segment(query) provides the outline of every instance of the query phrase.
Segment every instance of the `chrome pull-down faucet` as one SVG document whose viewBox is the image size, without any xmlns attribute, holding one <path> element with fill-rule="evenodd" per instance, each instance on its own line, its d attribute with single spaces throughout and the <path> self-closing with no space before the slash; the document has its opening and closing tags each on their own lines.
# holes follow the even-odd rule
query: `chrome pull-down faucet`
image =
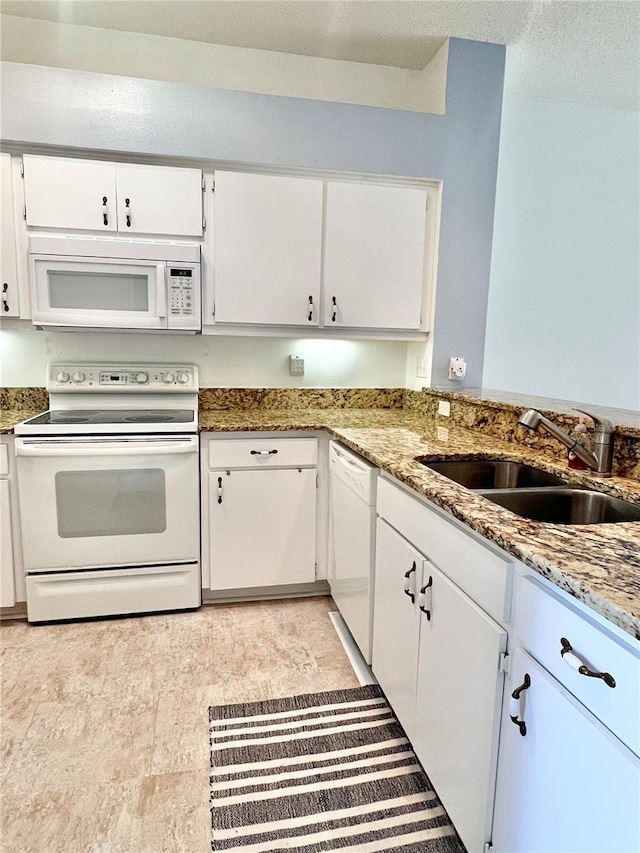
<svg viewBox="0 0 640 853">
<path fill-rule="evenodd" d="M 594 421 L 595 429 L 591 436 L 594 448 L 593 452 L 586 448 L 581 443 L 557 426 L 538 411 L 534 409 L 527 410 L 520 416 L 518 423 L 533 431 L 537 430 L 539 426 L 543 426 L 546 430 L 563 444 L 592 471 L 602 477 L 611 476 L 612 470 L 613 446 L 613 437 L 614 427 L 609 420 L 574 407 L 574 410 L 586 415 Z"/>
</svg>

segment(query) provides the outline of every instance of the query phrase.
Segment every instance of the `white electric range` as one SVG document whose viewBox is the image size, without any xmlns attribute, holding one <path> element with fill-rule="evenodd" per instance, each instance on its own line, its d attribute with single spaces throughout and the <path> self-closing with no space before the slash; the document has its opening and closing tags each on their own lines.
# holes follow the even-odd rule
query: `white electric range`
<svg viewBox="0 0 640 853">
<path fill-rule="evenodd" d="M 34 622 L 196 608 L 201 604 L 198 453 L 198 373 L 195 365 L 66 363 L 49 365 L 47 385 L 51 410 L 15 426 L 20 515 L 26 576 L 28 620 Z"/>
</svg>

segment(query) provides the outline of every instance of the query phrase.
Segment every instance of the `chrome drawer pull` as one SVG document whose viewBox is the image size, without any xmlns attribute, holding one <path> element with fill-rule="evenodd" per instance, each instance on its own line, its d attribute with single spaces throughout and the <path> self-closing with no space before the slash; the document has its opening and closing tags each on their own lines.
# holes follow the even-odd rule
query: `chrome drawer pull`
<svg viewBox="0 0 640 853">
<path fill-rule="evenodd" d="M 416 571 L 416 562 L 414 561 L 411 569 L 406 572 L 404 576 L 404 590 L 405 594 L 411 598 L 411 602 L 414 603 L 415 601 L 415 596 L 410 590 L 410 575 Z"/>
<path fill-rule="evenodd" d="M 218 490 L 217 494 L 218 494 L 217 500 L 218 504 L 222 504 L 222 496 L 223 492 L 222 487 L 222 477 L 217 477 L 218 483 Z"/>
<path fill-rule="evenodd" d="M 519 730 L 521 736 L 526 736 L 526 724 L 524 720 L 520 719 L 520 697 L 524 690 L 528 689 L 531 684 L 531 680 L 529 674 L 525 672 L 523 683 L 516 688 L 511 695 L 510 706 L 510 718 L 513 723 L 518 726 Z"/>
<path fill-rule="evenodd" d="M 573 651 L 573 647 L 567 639 L 563 637 L 560 640 L 562 648 L 560 653 L 563 660 L 580 674 L 584 676 L 602 679 L 607 686 L 614 689 L 616 685 L 615 679 L 607 672 L 599 672 L 591 670 L 577 654 Z"/>
<path fill-rule="evenodd" d="M 250 453 L 252 455 L 268 456 L 269 455 L 278 453 L 278 449 L 274 449 L 270 450 L 251 450 Z"/>
<path fill-rule="evenodd" d="M 433 579 L 430 575 L 427 584 L 422 587 L 420 591 L 419 604 L 419 609 L 426 614 L 427 620 L 430 622 L 432 605 L 431 600 L 431 591 L 433 584 Z M 427 594 L 429 600 L 427 605 Z"/>
</svg>

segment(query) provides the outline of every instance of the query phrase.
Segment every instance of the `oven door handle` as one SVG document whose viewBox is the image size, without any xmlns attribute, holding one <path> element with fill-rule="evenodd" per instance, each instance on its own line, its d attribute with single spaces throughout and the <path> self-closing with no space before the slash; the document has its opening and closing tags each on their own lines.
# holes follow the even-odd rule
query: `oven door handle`
<svg viewBox="0 0 640 853">
<path fill-rule="evenodd" d="M 48 442 L 28 443 L 20 440 L 16 441 L 16 456 L 62 457 L 77 457 L 100 456 L 111 454 L 119 456 L 171 455 L 197 452 L 197 440 L 188 439 L 183 441 L 169 441 L 165 443 L 143 443 L 136 445 L 112 442 L 82 443 L 73 444 L 69 443 L 59 444 Z"/>
</svg>

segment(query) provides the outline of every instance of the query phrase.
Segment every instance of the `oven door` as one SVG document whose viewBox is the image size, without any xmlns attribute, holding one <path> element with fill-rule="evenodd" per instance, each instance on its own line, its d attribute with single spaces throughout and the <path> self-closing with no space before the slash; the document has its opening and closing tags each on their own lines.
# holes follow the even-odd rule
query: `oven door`
<svg viewBox="0 0 640 853">
<path fill-rule="evenodd" d="M 158 261 L 93 259 L 32 254 L 33 304 L 33 324 L 51 326 L 132 329 L 167 329 L 167 302 L 166 263 Z"/>
<path fill-rule="evenodd" d="M 16 438 L 16 448 L 25 572 L 70 571 L 80 568 L 177 563 L 199 560 L 198 436 L 147 437 L 145 436 L 90 438 Z"/>
</svg>

